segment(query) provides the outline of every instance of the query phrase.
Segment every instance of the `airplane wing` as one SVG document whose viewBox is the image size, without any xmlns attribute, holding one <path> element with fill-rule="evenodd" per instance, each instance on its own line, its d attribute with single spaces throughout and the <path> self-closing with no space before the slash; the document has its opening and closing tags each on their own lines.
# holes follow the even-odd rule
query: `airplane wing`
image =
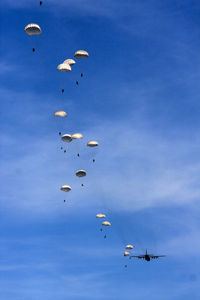
<svg viewBox="0 0 200 300">
<path fill-rule="evenodd" d="M 149 255 L 150 258 L 155 259 L 162 257 L 165 257 L 165 255 Z"/>
<path fill-rule="evenodd" d="M 139 259 L 143 259 L 142 258 L 144 259 L 145 257 L 145 255 L 139 255 L 137 256 L 131 255 L 130 258 L 135 257 Z"/>
</svg>

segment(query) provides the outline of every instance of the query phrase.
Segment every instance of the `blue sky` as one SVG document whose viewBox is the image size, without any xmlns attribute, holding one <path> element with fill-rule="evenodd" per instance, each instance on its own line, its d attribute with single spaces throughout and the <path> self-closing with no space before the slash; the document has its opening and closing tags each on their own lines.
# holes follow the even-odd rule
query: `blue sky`
<svg viewBox="0 0 200 300">
<path fill-rule="evenodd" d="M 40 8 L 39 1 L 1 0 L 1 55 L 0 66 L 1 118 L 1 204 L 0 251 L 0 299 L 17 300 L 111 299 L 116 300 L 133 299 L 172 300 L 199 299 L 200 269 L 200 209 L 199 205 L 200 191 L 200 125 L 199 82 L 200 76 L 199 1 L 179 0 L 117 1 L 45 0 Z M 167 254 L 166 258 L 147 263 L 139 260 L 126 260 L 123 256 L 124 246 L 129 243 L 135 245 L 134 254 L 140 254 L 147 248 L 155 254 Z M 86 49 L 91 56 L 87 59 L 78 61 L 70 73 L 62 74 L 55 69 L 65 59 L 73 57 L 73 53 L 79 49 Z M 82 132 L 84 138 L 82 142 L 67 146 L 67 154 L 60 151 L 59 129 L 66 133 Z M 100 226 L 95 217 L 97 212 L 105 212 L 112 224 L 105 240 L 99 230 Z M 31 22 L 38 23 L 42 29 L 42 36 L 28 37 L 24 32 L 24 27 Z M 99 140 L 99 149 L 95 152 L 96 163 L 92 163 L 93 154 L 85 145 L 91 139 Z M 61 109 L 69 113 L 65 120 L 56 120 L 52 114 Z M 74 176 L 78 168 L 86 168 L 87 176 L 83 181 Z M 70 184 L 73 190 L 66 195 L 59 190 L 62 184 Z M 80 160 L 75 156 L 78 150 L 81 154 Z M 32 54 L 32 47 L 36 47 L 36 52 Z M 65 88 L 65 93 L 61 94 L 61 88 Z M 123 267 L 127 261 L 128 269 Z M 74 83 L 78 78 L 79 86 Z M 81 71 L 85 77 L 80 78 Z"/>
</svg>

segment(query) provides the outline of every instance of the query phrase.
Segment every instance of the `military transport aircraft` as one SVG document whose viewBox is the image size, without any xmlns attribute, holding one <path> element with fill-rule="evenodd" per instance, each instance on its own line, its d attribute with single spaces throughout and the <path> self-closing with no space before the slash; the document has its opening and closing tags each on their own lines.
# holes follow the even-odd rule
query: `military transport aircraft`
<svg viewBox="0 0 200 300">
<path fill-rule="evenodd" d="M 146 249 L 146 253 L 142 255 L 134 256 L 136 255 L 132 255 L 131 254 L 130 259 L 133 257 L 135 257 L 139 259 L 145 259 L 146 261 L 150 261 L 152 259 L 156 259 L 161 257 L 165 257 L 165 255 L 156 255 L 148 254 Z"/>
</svg>

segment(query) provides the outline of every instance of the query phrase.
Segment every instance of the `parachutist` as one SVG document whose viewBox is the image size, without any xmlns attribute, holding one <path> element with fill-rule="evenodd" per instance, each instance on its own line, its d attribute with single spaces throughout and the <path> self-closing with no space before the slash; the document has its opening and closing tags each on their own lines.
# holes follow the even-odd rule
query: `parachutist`
<svg viewBox="0 0 200 300">
<path fill-rule="evenodd" d="M 126 268 L 127 268 L 127 265 L 123 266 Z"/>
<path fill-rule="evenodd" d="M 81 184 L 81 186 L 84 186 L 84 184 Z"/>
<path fill-rule="evenodd" d="M 42 0 L 41 2 L 40 0 L 40 7 L 43 3 Z"/>
<path fill-rule="evenodd" d="M 95 159 L 93 159 L 93 164 L 95 161 Z"/>
<path fill-rule="evenodd" d="M 66 150 L 64 150 L 64 153 L 66 153 Z"/>
<path fill-rule="evenodd" d="M 83 73 L 81 73 L 81 77 L 83 77 Z"/>
<path fill-rule="evenodd" d="M 35 48 L 32 48 L 32 51 L 35 52 Z"/>
<path fill-rule="evenodd" d="M 101 227 L 100 231 L 102 232 L 103 230 Z"/>
<path fill-rule="evenodd" d="M 63 150 L 63 147 L 61 147 L 61 150 Z"/>
<path fill-rule="evenodd" d="M 104 235 L 104 239 L 108 236 Z"/>
<path fill-rule="evenodd" d="M 66 200 L 63 201 L 66 202 Z"/>
<path fill-rule="evenodd" d="M 60 137 L 61 136 L 61 132 L 59 132 Z"/>
<path fill-rule="evenodd" d="M 80 154 L 78 152 L 77 156 L 80 157 Z"/>
<path fill-rule="evenodd" d="M 64 93 L 64 89 L 62 89 L 62 93 Z"/>
<path fill-rule="evenodd" d="M 76 81 L 76 85 L 79 85 L 79 83 L 80 82 Z"/>
</svg>

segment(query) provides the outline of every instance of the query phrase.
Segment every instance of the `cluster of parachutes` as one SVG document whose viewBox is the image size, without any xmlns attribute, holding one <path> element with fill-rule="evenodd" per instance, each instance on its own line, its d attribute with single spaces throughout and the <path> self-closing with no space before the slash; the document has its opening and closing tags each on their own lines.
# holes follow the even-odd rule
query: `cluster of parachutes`
<svg viewBox="0 0 200 300">
<path fill-rule="evenodd" d="M 83 135 L 80 133 L 74 133 L 72 134 L 66 133 L 61 136 L 61 140 L 66 143 L 70 143 L 74 140 L 78 140 L 83 138 Z M 85 177 L 87 174 L 85 170 L 81 169 L 77 170 L 76 173 L 75 173 L 77 177 L 82 178 L 80 177 Z M 67 116 L 67 113 L 64 111 L 56 111 L 54 114 L 55 117 L 59 117 L 62 118 Z M 96 147 L 99 145 L 97 141 L 91 140 L 92 141 L 88 141 L 87 146 L 88 147 Z M 63 185 L 62 187 L 61 185 L 61 190 L 67 192 L 71 191 L 71 187 L 68 185 Z M 77 155 L 78 156 L 80 156 L 79 152 Z M 59 135 L 61 135 L 61 132 L 59 132 Z M 94 158 L 93 161 L 94 163 Z"/>
<path fill-rule="evenodd" d="M 57 66 L 57 70 L 61 72 L 69 72 L 73 69 L 72 68 L 76 63 L 75 59 L 69 58 L 65 60 L 62 63 Z M 24 30 L 27 35 L 30 36 L 39 35 L 43 32 L 42 31 L 39 25 L 34 23 L 31 23 L 26 26 Z M 61 137 L 62 142 L 66 143 L 70 143 L 74 140 L 78 140 L 83 138 L 83 135 L 80 133 L 75 133 L 71 134 L 67 133 L 63 134 L 60 131 L 59 134 Z M 104 229 L 104 238 L 107 238 L 106 231 L 111 225 L 111 221 L 106 220 L 106 215 L 103 213 L 98 213 L 96 216 L 97 219 L 101 220 L 101 226 L 100 231 L 103 232 L 103 227 Z M 74 54 L 74 58 L 77 59 L 89 58 L 89 54 L 87 51 L 83 50 L 77 50 Z M 67 113 L 63 110 L 59 110 L 54 113 L 54 117 L 63 118 L 67 117 Z M 129 257 L 131 254 L 131 250 L 133 250 L 134 246 L 129 244 L 125 247 L 126 251 L 124 251 L 124 257 Z M 81 169 L 80 169 L 75 172 L 76 176 L 80 178 L 85 177 L 87 174 L 85 170 Z M 70 185 L 66 184 L 60 187 L 60 190 L 64 192 L 70 192 L 72 189 Z M 87 142 L 86 146 L 89 147 L 96 147 L 99 145 L 97 141 L 93 140 L 91 140 Z M 40 0 L 40 7 L 43 3 L 42 0 L 41 2 Z M 32 48 L 32 51 L 35 52 L 35 48 Z M 76 156 L 80 156 L 79 152 Z M 83 75 L 81 72 L 81 77 L 83 77 Z M 77 86 L 78 85 L 78 81 L 76 81 Z M 62 92 L 64 92 L 64 89 L 62 89 Z M 93 162 L 95 162 L 95 159 L 93 159 Z M 62 146 L 61 149 L 63 149 Z M 63 151 L 66 152 L 66 150 Z M 63 201 L 66 202 L 66 200 Z M 124 266 L 127 267 L 127 265 Z"/>
<path fill-rule="evenodd" d="M 109 221 L 105 220 L 103 221 L 102 221 L 101 225 L 107 227 L 111 226 L 111 223 Z M 102 213 L 98 213 L 96 216 L 97 219 L 105 219 L 106 217 L 106 215 Z M 104 237 L 105 239 L 107 236 L 105 232 Z M 100 231 L 102 232 L 103 230 L 101 227 Z"/>
</svg>

